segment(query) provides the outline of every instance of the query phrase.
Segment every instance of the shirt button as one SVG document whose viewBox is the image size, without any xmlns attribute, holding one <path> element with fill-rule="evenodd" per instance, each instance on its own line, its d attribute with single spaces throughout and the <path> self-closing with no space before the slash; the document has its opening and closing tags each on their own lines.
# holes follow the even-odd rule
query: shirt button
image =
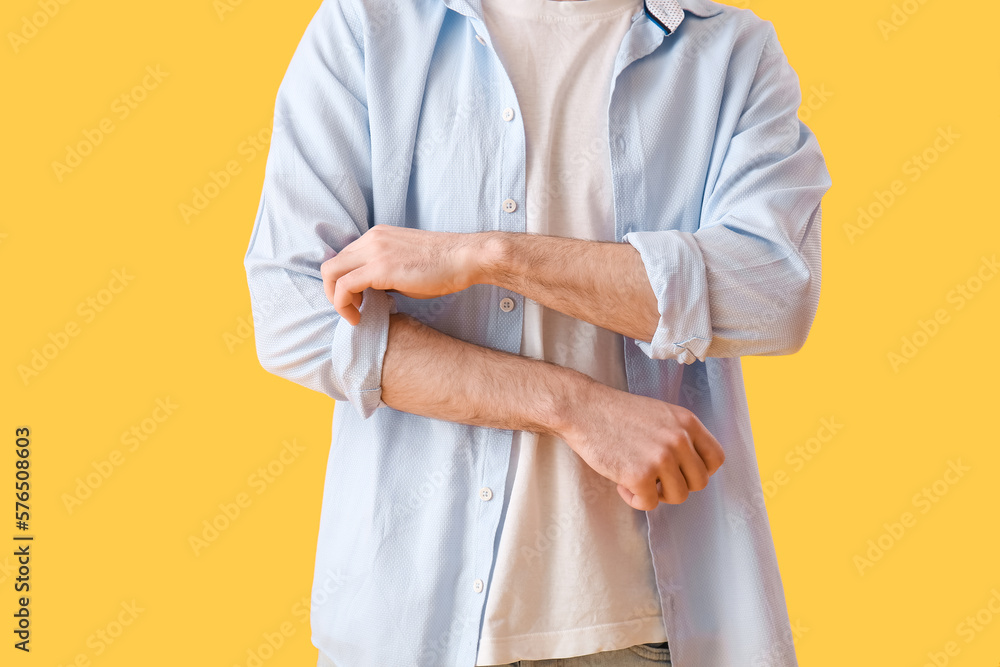
<svg viewBox="0 0 1000 667">
<path fill-rule="evenodd" d="M 480 44 L 485 46 L 486 44 L 485 40 L 481 35 L 477 34 L 476 33 L 476 38 L 477 40 Z"/>
<path fill-rule="evenodd" d="M 489 501 L 493 496 L 492 490 L 488 487 L 483 487 L 479 493 L 481 499 L 485 501 Z"/>
<path fill-rule="evenodd" d="M 504 211 L 510 213 L 514 212 L 517 208 L 517 204 L 514 200 L 510 199 L 505 199 L 502 205 Z"/>
<path fill-rule="evenodd" d="M 514 117 L 514 110 L 509 107 L 503 110 L 502 115 L 504 121 L 511 121 Z"/>
<path fill-rule="evenodd" d="M 514 301 L 508 297 L 504 297 L 499 304 L 502 311 L 506 312 L 510 312 L 514 307 Z"/>
<path fill-rule="evenodd" d="M 484 584 L 482 580 L 477 578 L 473 584 L 473 590 L 478 593 L 482 592 Z"/>
</svg>

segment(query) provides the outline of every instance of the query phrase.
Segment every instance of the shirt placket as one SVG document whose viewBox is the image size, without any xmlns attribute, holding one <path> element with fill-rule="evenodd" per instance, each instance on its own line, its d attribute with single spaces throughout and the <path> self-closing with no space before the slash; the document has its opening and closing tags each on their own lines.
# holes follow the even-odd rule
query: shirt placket
<svg viewBox="0 0 1000 667">
<path fill-rule="evenodd" d="M 624 235 L 636 229 L 644 229 L 643 220 L 637 218 L 646 208 L 643 182 L 645 173 L 641 155 L 639 124 L 643 121 L 635 114 L 635 106 L 617 87 L 618 79 L 629 65 L 653 52 L 665 38 L 665 32 L 648 18 L 642 10 L 632 16 L 632 23 L 623 40 L 615 60 L 608 103 L 608 139 L 613 198 L 613 209 L 616 242 L 621 243 Z M 634 365 L 655 363 L 646 358 L 630 338 L 624 336 L 623 340 L 627 386 L 630 392 L 638 394 L 636 378 L 630 370 Z M 657 591 L 666 628 L 674 628 L 676 608 L 673 598 L 676 586 L 672 580 L 666 584 L 658 572 Z M 649 522 L 649 542 L 653 540 L 657 526 Z M 680 21 L 671 20 L 671 24 L 675 30 Z M 674 637 L 668 631 L 668 641 L 675 641 Z"/>
<path fill-rule="evenodd" d="M 467 15 L 477 64 L 472 71 L 487 78 L 487 103 L 481 121 L 482 131 L 498 133 L 500 150 L 495 157 L 499 165 L 494 201 L 483 202 L 484 214 L 492 224 L 488 227 L 498 231 L 523 233 L 526 229 L 526 144 L 520 109 L 513 86 L 495 51 L 483 21 L 475 15 Z M 468 590 L 477 623 L 465 624 L 462 641 L 464 665 L 474 666 L 489 587 L 496 558 L 501 518 L 507 505 L 506 484 L 510 465 L 513 431 L 482 428 L 476 429 L 477 441 L 469 445 L 482 448 L 481 467 L 476 480 L 471 480 L 467 491 L 471 500 L 479 504 L 474 533 L 470 538 L 471 569 L 473 580 L 459 583 L 460 589 Z M 521 351 L 524 297 L 518 293 L 496 286 L 489 286 L 490 296 L 483 319 L 488 325 L 487 338 L 490 346 L 516 354 Z"/>
<path fill-rule="evenodd" d="M 456 0 L 451 8 L 469 18 L 469 38 L 475 42 L 478 65 L 471 70 L 491 78 L 482 130 L 498 132 L 500 150 L 496 201 L 485 203 L 487 218 L 494 221 L 492 228 L 500 231 L 524 233 L 526 229 L 526 145 L 520 109 L 513 86 L 492 45 L 492 41 L 481 17 L 481 6 L 477 0 Z M 476 429 L 481 441 L 469 445 L 484 447 L 479 477 L 466 490 L 479 504 L 475 531 L 470 543 L 472 582 L 459 582 L 460 589 L 468 585 L 471 607 L 478 614 L 478 624 L 463 623 L 461 644 L 464 664 L 474 665 L 490 581 L 496 557 L 500 519 L 506 503 L 505 486 L 510 460 L 513 432 L 508 430 Z M 647 19 L 641 10 L 635 14 L 616 57 L 609 99 L 609 140 L 614 198 L 615 236 L 618 243 L 633 224 L 623 220 L 621 201 L 639 190 L 634 186 L 628 187 L 629 180 L 642 176 L 629 167 L 637 155 L 628 151 L 630 137 L 636 136 L 636 129 L 628 125 L 626 115 L 613 122 L 620 105 L 625 110 L 628 104 L 614 105 L 614 85 L 621 72 L 632 62 L 651 52 L 662 41 L 664 33 Z M 491 346 L 518 354 L 521 346 L 524 297 L 513 291 L 491 286 L 491 297 L 484 319 L 488 324 L 488 339 Z"/>
</svg>

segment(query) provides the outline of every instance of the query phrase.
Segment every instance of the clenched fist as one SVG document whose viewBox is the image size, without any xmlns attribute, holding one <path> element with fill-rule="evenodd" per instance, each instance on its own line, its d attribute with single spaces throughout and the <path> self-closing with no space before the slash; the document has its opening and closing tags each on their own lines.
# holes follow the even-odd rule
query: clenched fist
<svg viewBox="0 0 1000 667">
<path fill-rule="evenodd" d="M 623 391 L 592 381 L 584 384 L 584 390 L 568 413 L 569 417 L 561 435 L 567 444 L 599 474 L 618 483 L 618 492 L 629 505 L 638 510 L 653 510 L 660 501 L 673 504 L 684 503 L 690 492 L 704 489 L 726 458 L 720 444 L 695 415 L 687 409 L 655 399 Z"/>
</svg>

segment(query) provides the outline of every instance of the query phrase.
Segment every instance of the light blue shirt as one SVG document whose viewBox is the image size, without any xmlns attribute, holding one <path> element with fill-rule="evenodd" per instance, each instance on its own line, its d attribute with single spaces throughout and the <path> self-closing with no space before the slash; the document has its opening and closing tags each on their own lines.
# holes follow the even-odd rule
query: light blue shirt
<svg viewBox="0 0 1000 667">
<path fill-rule="evenodd" d="M 455 338 L 517 354 L 520 350 L 524 296 L 485 283 L 445 297 L 423 300 L 368 289 L 357 327 L 342 319 L 324 295 L 319 265 L 377 223 L 451 232 L 525 231 L 525 139 L 518 102 L 483 22 L 481 0 L 324 0 L 305 32 L 278 90 L 263 191 L 245 259 L 259 360 L 268 371 L 336 399 L 310 610 L 313 643 L 339 667 L 473 667 L 507 500 L 512 431 L 457 424 L 397 411 L 382 402 L 380 380 L 390 312 L 404 312 Z M 688 407 L 701 419 L 725 449 L 726 461 L 707 486 L 679 505 L 662 504 L 645 514 L 665 628 L 675 667 L 756 667 L 797 665 L 753 444 L 739 356 L 789 354 L 802 347 L 814 319 L 820 288 L 820 202 L 831 183 L 816 137 L 797 117 L 801 90 L 770 23 L 749 12 L 705 0 L 658 0 L 636 14 L 616 56 L 608 114 L 616 238 L 637 248 L 657 298 L 660 320 L 651 343 L 624 338 L 628 391 Z M 515 110 L 514 121 L 501 117 L 507 107 Z"/>
</svg>

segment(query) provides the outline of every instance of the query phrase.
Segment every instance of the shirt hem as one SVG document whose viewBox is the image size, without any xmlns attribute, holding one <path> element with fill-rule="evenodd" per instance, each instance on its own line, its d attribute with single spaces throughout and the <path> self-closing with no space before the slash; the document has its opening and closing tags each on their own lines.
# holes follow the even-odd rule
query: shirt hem
<svg viewBox="0 0 1000 667">
<path fill-rule="evenodd" d="M 668 640 L 664 628 L 664 618 L 662 614 L 621 622 L 582 627 L 565 630 L 516 635 L 499 638 L 481 638 L 475 667 L 499 665 L 525 660 L 561 659 L 607 651 L 621 650 L 637 644 L 663 642 Z"/>
</svg>

